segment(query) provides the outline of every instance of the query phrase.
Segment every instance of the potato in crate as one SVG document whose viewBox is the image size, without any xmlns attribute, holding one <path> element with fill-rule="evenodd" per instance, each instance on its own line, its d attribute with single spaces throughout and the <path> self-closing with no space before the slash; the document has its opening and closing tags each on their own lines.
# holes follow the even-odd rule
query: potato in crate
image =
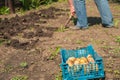
<svg viewBox="0 0 120 80">
<path fill-rule="evenodd" d="M 86 80 L 93 79 L 91 80 L 96 79 L 102 79 L 104 80 L 105 78 L 104 66 L 103 61 L 101 55 L 100 57 L 96 51 L 95 53 L 95 51 L 92 46 L 93 45 L 88 45 L 87 47 L 74 50 L 70 50 L 62 49 L 60 50 L 61 56 L 62 61 L 60 66 L 62 71 L 62 79 L 65 80 Z"/>
</svg>

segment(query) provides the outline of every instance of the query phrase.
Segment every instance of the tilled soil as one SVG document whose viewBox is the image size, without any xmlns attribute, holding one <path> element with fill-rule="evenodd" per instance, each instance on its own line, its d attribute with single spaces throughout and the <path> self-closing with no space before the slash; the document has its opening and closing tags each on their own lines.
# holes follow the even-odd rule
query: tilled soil
<svg viewBox="0 0 120 80">
<path fill-rule="evenodd" d="M 119 62 L 120 54 L 120 42 L 118 38 L 119 36 L 120 38 L 120 27 L 119 29 L 120 24 L 118 22 L 117 27 L 113 28 L 105 28 L 101 26 L 101 20 L 98 12 L 93 1 L 87 1 L 87 7 L 88 19 L 90 26 L 90 28 L 86 30 L 78 30 L 76 31 L 62 28 L 64 25 L 69 16 L 69 7 L 67 3 L 66 2 L 56 3 L 52 4 L 50 7 L 36 11 L 32 11 L 28 14 L 24 14 L 23 16 L 16 15 L 15 17 L 9 18 L 3 18 L 2 16 L 0 23 L 0 80 L 9 80 L 17 76 L 21 76 L 26 77 L 30 80 L 55 80 L 55 76 L 59 76 L 61 70 L 59 65 L 61 62 L 61 58 L 60 54 L 54 55 L 56 50 L 60 47 L 68 49 L 71 49 L 79 47 L 84 47 L 88 45 L 88 44 L 92 44 L 97 52 L 103 57 L 103 59 L 105 67 L 106 76 L 106 80 L 115 80 L 120 79 L 120 60 Z M 119 21 L 120 19 L 120 14 L 119 16 L 120 9 L 118 9 L 119 5 L 117 4 L 110 3 L 111 8 L 113 15 L 115 18 L 115 20 Z M 69 26 L 73 26 L 72 20 L 69 25 Z M 23 63 L 28 63 L 25 65 L 20 65 Z M 52 59 L 51 57 L 52 54 Z"/>
</svg>

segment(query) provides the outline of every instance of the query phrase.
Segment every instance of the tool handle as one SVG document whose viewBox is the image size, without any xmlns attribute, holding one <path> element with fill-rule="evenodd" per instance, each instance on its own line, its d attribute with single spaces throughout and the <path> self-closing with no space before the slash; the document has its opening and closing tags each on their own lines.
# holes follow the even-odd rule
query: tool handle
<svg viewBox="0 0 120 80">
<path fill-rule="evenodd" d="M 69 26 L 67 26 L 72 18 L 72 15 L 71 15 L 66 22 L 64 26 L 67 27 Z"/>
</svg>

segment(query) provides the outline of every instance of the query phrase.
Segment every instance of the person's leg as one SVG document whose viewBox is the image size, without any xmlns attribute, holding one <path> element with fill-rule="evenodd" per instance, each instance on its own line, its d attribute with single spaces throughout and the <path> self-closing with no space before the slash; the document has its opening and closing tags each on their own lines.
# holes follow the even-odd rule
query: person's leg
<svg viewBox="0 0 120 80">
<path fill-rule="evenodd" d="M 113 17 L 109 7 L 108 0 L 94 0 L 97 6 L 101 16 L 103 26 L 106 27 L 112 27 L 113 25 Z"/>
<path fill-rule="evenodd" d="M 88 24 L 87 19 L 86 8 L 85 4 L 85 0 L 73 0 L 74 2 L 75 11 L 78 19 L 76 26 L 80 28 L 85 27 L 89 26 L 86 24 Z"/>
</svg>

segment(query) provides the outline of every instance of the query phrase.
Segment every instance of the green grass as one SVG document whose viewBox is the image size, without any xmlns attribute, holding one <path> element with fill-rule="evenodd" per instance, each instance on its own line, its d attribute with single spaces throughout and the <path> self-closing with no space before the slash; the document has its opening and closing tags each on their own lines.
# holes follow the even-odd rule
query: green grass
<svg viewBox="0 0 120 80">
<path fill-rule="evenodd" d="M 112 51 L 112 53 L 117 54 L 119 54 L 120 52 L 120 48 L 118 46 L 116 49 L 115 47 Z"/>
<path fill-rule="evenodd" d="M 25 10 L 23 10 L 22 8 L 18 10 L 16 10 L 16 13 L 23 15 L 25 15 Z"/>
<path fill-rule="evenodd" d="M 100 40 L 99 40 L 91 38 L 90 41 L 94 44 L 98 44 L 98 45 L 102 43 L 104 41 Z"/>
<path fill-rule="evenodd" d="M 0 45 L 1 45 L 6 41 L 4 39 L 0 39 Z"/>
<path fill-rule="evenodd" d="M 56 32 L 65 32 L 67 29 L 63 26 L 61 25 L 57 30 Z"/>
<path fill-rule="evenodd" d="M 4 71 L 4 72 L 8 73 L 13 70 L 13 66 L 11 65 L 6 65 Z"/>
<path fill-rule="evenodd" d="M 118 19 L 114 19 L 114 24 L 115 28 L 119 28 L 119 26 L 120 20 Z"/>
<path fill-rule="evenodd" d="M 8 7 L 1 7 L 0 9 L 0 13 L 1 15 L 5 14 L 9 14 L 10 12 Z"/>
<path fill-rule="evenodd" d="M 106 72 L 111 73 L 114 71 L 111 69 L 105 69 Z"/>
<path fill-rule="evenodd" d="M 76 40 L 76 44 L 82 44 L 84 42 L 81 40 Z"/>
<path fill-rule="evenodd" d="M 120 74 L 120 70 L 114 70 L 114 74 Z"/>
<path fill-rule="evenodd" d="M 62 80 L 62 72 L 60 72 L 56 75 L 55 76 L 55 80 Z"/>
<path fill-rule="evenodd" d="M 28 80 L 28 76 L 14 76 L 14 77 L 9 80 Z"/>
<path fill-rule="evenodd" d="M 114 57 L 115 57 L 119 58 L 120 56 L 119 52 L 120 54 L 120 47 L 117 47 L 115 48 L 111 50 L 110 49 L 110 53 L 112 53 Z"/>
<path fill-rule="evenodd" d="M 58 46 L 54 49 L 51 49 L 51 54 L 49 58 L 51 60 L 52 60 L 57 56 L 60 51 L 60 48 L 62 47 Z"/>
<path fill-rule="evenodd" d="M 115 42 L 119 43 L 120 46 L 120 36 L 116 36 L 115 38 Z"/>
<path fill-rule="evenodd" d="M 28 64 L 27 62 L 21 62 L 20 65 L 20 67 L 25 68 L 29 65 Z"/>
<path fill-rule="evenodd" d="M 108 45 L 104 45 L 106 46 L 102 46 L 102 48 L 107 49 L 113 49 L 113 47 Z"/>
</svg>

